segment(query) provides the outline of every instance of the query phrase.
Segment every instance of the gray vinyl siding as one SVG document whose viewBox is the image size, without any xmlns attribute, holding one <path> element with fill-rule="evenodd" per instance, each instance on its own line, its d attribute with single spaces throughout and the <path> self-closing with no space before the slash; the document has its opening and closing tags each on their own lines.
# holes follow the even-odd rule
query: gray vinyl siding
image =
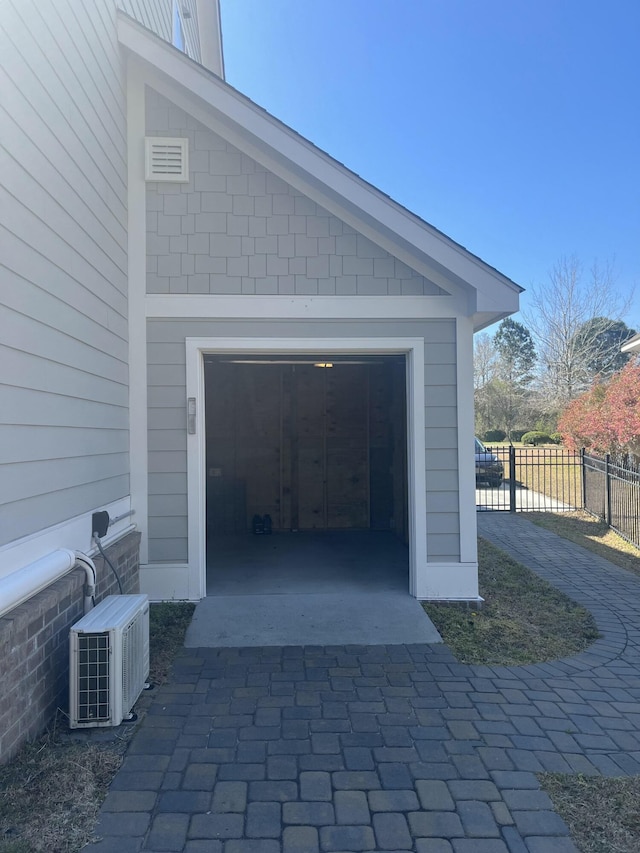
<svg viewBox="0 0 640 853">
<path fill-rule="evenodd" d="M 172 44 L 173 22 L 173 0 L 117 0 L 118 7 L 164 40 Z M 178 6 L 182 14 L 182 20 L 185 45 L 185 52 L 193 59 L 199 62 L 201 57 L 198 33 L 198 25 L 196 0 L 179 0 Z M 189 13 L 185 17 L 184 9 Z"/>
<path fill-rule="evenodd" d="M 455 324 L 453 320 L 412 321 L 286 322 L 187 320 L 149 320 L 147 327 L 148 387 L 149 554 L 150 562 L 185 562 L 188 558 L 187 525 L 186 363 L 185 337 L 245 337 L 249 340 L 256 337 L 343 337 L 348 334 L 357 337 L 423 337 L 425 341 L 425 415 L 428 557 L 432 562 L 457 561 L 460 555 L 459 534 L 457 439 L 457 417 Z"/>
<path fill-rule="evenodd" d="M 189 184 L 147 183 L 147 293 L 162 293 L 376 295 L 441 295 L 442 290 L 257 163 L 154 91 L 147 88 L 146 135 L 189 138 Z"/>
<path fill-rule="evenodd" d="M 437 323 L 425 343 L 425 453 L 427 492 L 427 544 L 428 560 L 435 562 L 445 562 L 459 559 L 460 553 L 459 536 L 460 532 L 459 521 L 457 418 L 456 374 L 457 370 L 455 327 L 453 320 Z"/>
<path fill-rule="evenodd" d="M 0 190 L 0 343 L 0 546 L 129 494 L 128 436 L 127 250 L 125 68 L 117 41 L 115 0 L 99 0 L 81 5 L 69 0 L 6 0 L 0 18 L 0 164 L 4 178 Z"/>
</svg>

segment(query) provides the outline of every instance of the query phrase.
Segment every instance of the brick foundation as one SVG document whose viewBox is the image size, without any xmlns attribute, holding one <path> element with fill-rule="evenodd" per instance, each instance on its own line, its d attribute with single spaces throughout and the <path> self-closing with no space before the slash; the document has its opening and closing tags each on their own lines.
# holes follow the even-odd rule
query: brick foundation
<svg viewBox="0 0 640 853">
<path fill-rule="evenodd" d="M 23 743 L 39 735 L 55 715 L 58 708 L 68 710 L 69 628 L 83 616 L 83 591 L 85 571 L 75 569 L 0 619 L 0 763 L 5 763 L 13 757 Z M 106 552 L 117 571 L 126 594 L 139 592 L 139 533 L 132 532 L 109 547 Z M 94 559 L 97 571 L 96 604 L 107 595 L 119 593 L 117 582 L 108 564 L 99 556 Z"/>
</svg>

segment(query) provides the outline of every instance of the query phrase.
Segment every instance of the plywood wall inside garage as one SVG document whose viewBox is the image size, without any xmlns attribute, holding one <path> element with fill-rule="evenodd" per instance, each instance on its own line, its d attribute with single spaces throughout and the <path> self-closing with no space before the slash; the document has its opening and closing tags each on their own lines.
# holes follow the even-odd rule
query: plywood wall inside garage
<svg viewBox="0 0 640 853">
<path fill-rule="evenodd" d="M 249 531 L 254 514 L 272 516 L 274 530 L 389 529 L 406 539 L 406 446 L 404 365 L 401 360 L 379 358 L 363 364 L 335 364 L 334 368 L 322 369 L 309 364 L 242 364 L 216 359 L 209 361 L 205 369 L 207 442 L 207 531 L 213 535 Z"/>
</svg>

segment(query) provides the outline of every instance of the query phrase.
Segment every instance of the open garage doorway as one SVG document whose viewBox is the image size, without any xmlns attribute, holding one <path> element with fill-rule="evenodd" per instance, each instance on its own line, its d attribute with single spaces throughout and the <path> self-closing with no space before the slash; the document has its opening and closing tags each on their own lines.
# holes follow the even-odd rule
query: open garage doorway
<svg viewBox="0 0 640 853">
<path fill-rule="evenodd" d="M 406 357 L 402 355 L 204 353 L 207 595 L 274 594 L 300 592 L 335 592 L 348 589 L 409 591 L 409 508 L 408 501 Z"/>
</svg>

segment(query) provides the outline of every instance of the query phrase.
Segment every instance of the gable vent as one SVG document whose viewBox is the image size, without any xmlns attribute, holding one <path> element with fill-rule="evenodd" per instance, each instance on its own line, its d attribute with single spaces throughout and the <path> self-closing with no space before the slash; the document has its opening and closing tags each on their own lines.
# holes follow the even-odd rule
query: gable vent
<svg viewBox="0 0 640 853">
<path fill-rule="evenodd" d="M 188 138 L 145 137 L 145 180 L 150 181 L 175 182 L 188 182 Z"/>
</svg>

